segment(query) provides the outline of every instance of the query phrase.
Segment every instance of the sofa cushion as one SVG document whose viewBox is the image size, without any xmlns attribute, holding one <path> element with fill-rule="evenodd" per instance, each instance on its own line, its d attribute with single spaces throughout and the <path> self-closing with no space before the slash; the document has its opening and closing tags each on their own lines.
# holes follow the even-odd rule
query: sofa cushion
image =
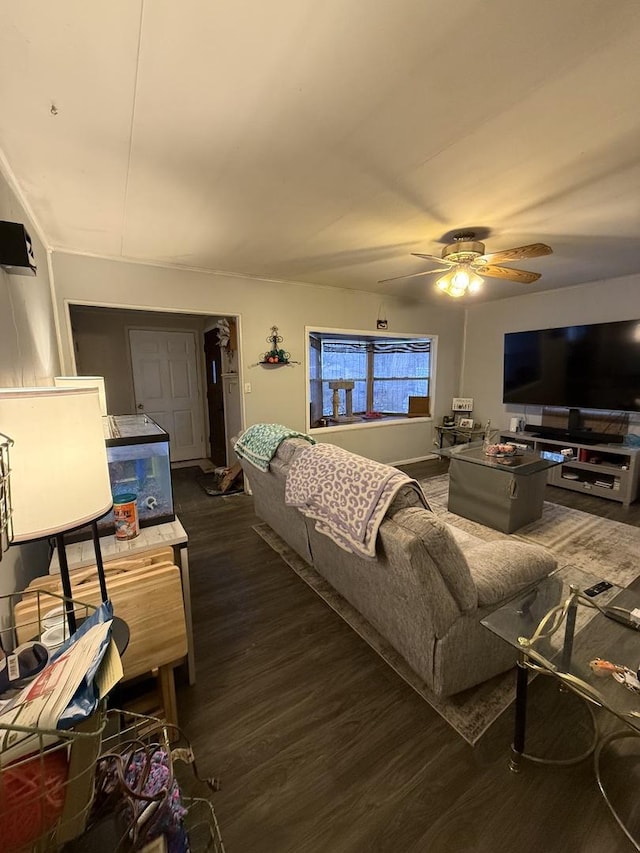
<svg viewBox="0 0 640 853">
<path fill-rule="evenodd" d="M 402 539 L 408 544 L 412 560 L 426 576 L 425 581 L 435 592 L 442 584 L 442 592 L 437 594 L 433 604 L 434 610 L 438 608 L 437 599 L 443 598 L 445 592 L 452 599 L 459 611 L 468 612 L 477 606 L 477 594 L 466 559 L 456 542 L 449 527 L 438 519 L 435 515 L 420 506 L 399 511 L 393 516 L 393 521 L 407 537 Z M 391 542 L 385 542 L 385 547 L 392 547 Z"/>
<path fill-rule="evenodd" d="M 466 552 L 467 563 L 477 589 L 479 607 L 486 607 L 498 604 L 508 598 L 514 596 L 550 573 L 556 568 L 557 562 L 552 553 L 542 547 L 513 541 L 509 539 L 482 543 Z"/>
<path fill-rule="evenodd" d="M 387 511 L 387 516 L 393 516 L 397 511 L 411 507 L 426 507 L 431 510 L 425 495 L 423 501 L 417 492 L 415 487 L 403 485 L 396 494 Z"/>
</svg>

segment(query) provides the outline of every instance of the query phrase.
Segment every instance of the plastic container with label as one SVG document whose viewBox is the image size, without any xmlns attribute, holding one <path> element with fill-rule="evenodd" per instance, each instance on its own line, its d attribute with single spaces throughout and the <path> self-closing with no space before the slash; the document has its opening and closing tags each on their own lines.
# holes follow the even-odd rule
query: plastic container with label
<svg viewBox="0 0 640 853">
<path fill-rule="evenodd" d="M 135 538 L 139 533 L 139 526 L 137 508 L 137 495 L 133 493 L 126 493 L 114 496 L 113 503 L 113 510 L 115 522 L 115 535 L 117 539 L 126 540 Z"/>
</svg>

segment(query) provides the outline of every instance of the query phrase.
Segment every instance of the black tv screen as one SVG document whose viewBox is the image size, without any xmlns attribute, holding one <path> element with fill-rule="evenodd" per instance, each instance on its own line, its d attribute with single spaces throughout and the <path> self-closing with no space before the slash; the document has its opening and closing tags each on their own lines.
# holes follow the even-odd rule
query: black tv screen
<svg viewBox="0 0 640 853">
<path fill-rule="evenodd" d="M 504 337 L 504 371 L 503 402 L 530 405 L 582 408 L 632 412 L 640 412 L 640 320 L 623 321 L 508 333 Z"/>
</svg>

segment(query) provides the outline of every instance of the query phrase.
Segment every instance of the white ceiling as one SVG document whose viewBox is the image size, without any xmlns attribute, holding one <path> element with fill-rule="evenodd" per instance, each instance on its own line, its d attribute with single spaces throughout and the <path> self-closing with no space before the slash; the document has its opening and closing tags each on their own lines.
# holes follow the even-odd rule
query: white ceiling
<svg viewBox="0 0 640 853">
<path fill-rule="evenodd" d="M 543 273 L 534 286 L 487 279 L 483 293 L 466 299 L 490 299 L 640 272 L 640 2 L 634 0 L 315 0 L 110 0 L 105 4 L 73 0 L 0 0 L 0 148 L 54 248 L 367 290 L 413 298 L 432 298 L 435 275 L 378 286 L 377 280 L 431 268 L 410 252 L 441 253 L 445 235 L 461 229 L 489 229 L 488 252 L 540 241 L 552 246 L 554 255 L 513 265 Z"/>
</svg>

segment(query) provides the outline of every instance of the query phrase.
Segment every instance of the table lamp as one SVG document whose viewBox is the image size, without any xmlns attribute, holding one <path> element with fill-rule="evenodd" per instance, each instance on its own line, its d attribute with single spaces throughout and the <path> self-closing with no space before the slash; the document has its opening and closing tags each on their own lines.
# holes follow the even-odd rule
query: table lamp
<svg viewBox="0 0 640 853">
<path fill-rule="evenodd" d="M 47 537 L 55 537 L 58 550 L 66 614 L 70 632 L 74 633 L 77 628 L 64 541 L 64 533 L 91 523 L 102 601 L 108 600 L 96 520 L 112 508 L 112 497 L 98 387 L 75 388 L 0 388 L 0 433 L 9 439 L 9 497 L 8 543 L 17 544 Z"/>
<path fill-rule="evenodd" d="M 97 387 L 98 389 L 101 413 L 104 417 L 108 414 L 107 409 L 105 381 L 103 376 L 99 376 L 80 375 L 78 376 L 58 376 L 54 377 L 54 385 L 57 387 Z"/>
</svg>

